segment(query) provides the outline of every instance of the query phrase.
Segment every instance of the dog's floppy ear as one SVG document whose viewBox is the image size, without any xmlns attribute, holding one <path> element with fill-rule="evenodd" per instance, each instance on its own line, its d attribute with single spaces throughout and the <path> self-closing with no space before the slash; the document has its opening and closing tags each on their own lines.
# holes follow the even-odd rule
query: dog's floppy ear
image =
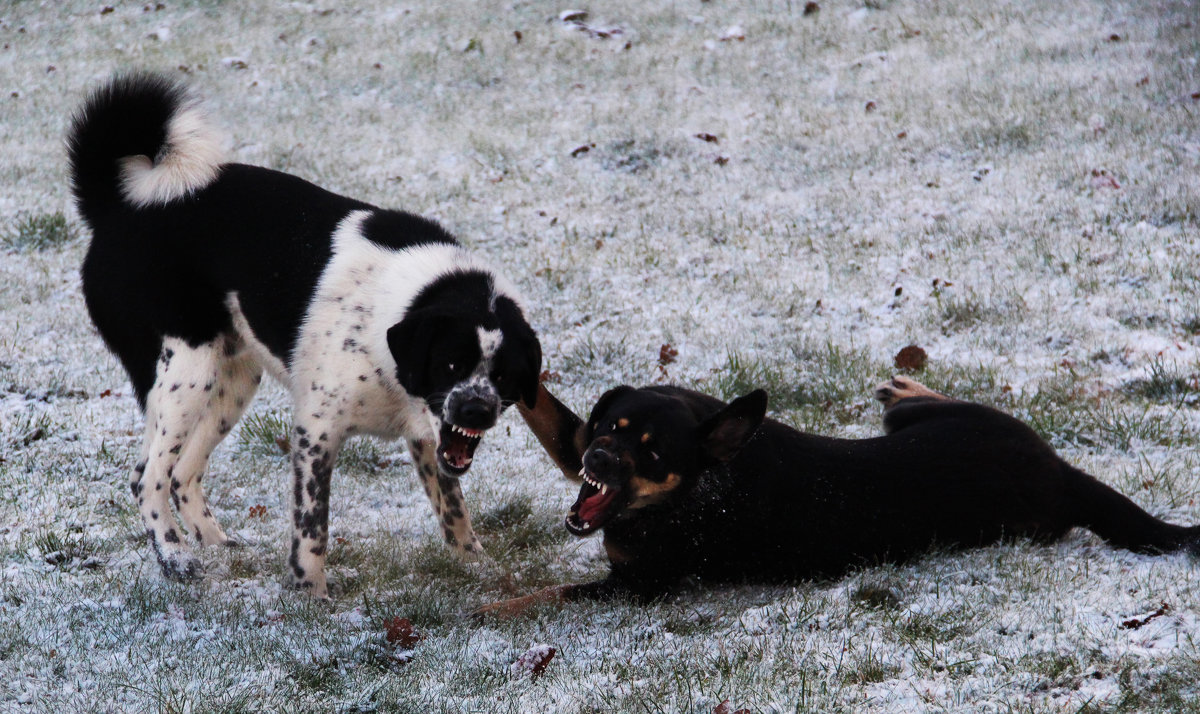
<svg viewBox="0 0 1200 714">
<path fill-rule="evenodd" d="M 705 452 L 718 461 L 727 461 L 733 458 L 746 444 L 752 437 L 764 419 L 767 403 L 767 395 L 764 390 L 758 389 L 734 400 L 728 405 L 705 420 L 698 428 L 699 436 Z"/>
<path fill-rule="evenodd" d="M 397 365 L 397 377 L 401 385 L 409 394 L 424 397 L 428 389 L 427 381 L 428 365 L 434 319 L 427 312 L 419 310 L 405 315 L 403 319 L 387 330 L 388 347 Z"/>
<path fill-rule="evenodd" d="M 495 302 L 495 310 L 505 340 L 512 340 L 517 358 L 514 362 L 517 366 L 517 373 L 512 376 L 518 381 L 521 399 L 529 409 L 534 408 L 537 399 L 541 371 L 542 351 L 536 333 L 528 323 L 516 303 L 507 297 L 499 296 Z"/>
</svg>

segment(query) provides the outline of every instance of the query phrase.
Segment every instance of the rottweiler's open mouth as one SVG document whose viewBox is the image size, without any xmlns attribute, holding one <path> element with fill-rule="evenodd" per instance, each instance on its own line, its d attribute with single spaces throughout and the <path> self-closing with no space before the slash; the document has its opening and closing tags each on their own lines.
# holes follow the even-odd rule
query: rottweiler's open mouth
<svg viewBox="0 0 1200 714">
<path fill-rule="evenodd" d="M 573 535 L 586 536 L 602 527 L 621 509 L 621 488 L 602 483 L 584 469 L 579 474 L 584 480 L 577 500 L 570 510 L 565 520 L 565 526 Z"/>
<path fill-rule="evenodd" d="M 440 432 L 437 456 L 439 465 L 444 473 L 454 476 L 460 476 L 468 470 L 473 460 L 473 455 L 485 432 L 458 426 L 444 420 Z"/>
</svg>

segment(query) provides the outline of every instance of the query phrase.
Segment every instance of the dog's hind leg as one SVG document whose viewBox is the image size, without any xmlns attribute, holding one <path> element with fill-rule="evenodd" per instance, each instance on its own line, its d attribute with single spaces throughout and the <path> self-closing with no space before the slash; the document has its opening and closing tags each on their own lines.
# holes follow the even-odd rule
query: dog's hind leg
<svg viewBox="0 0 1200 714">
<path fill-rule="evenodd" d="M 202 385 L 207 397 L 207 406 L 182 451 L 174 472 L 172 495 L 177 510 L 190 535 L 200 545 L 225 544 L 231 542 L 210 511 L 201 481 L 211 454 L 241 416 L 260 383 L 262 370 L 257 361 L 243 351 L 240 338 L 229 336 L 217 340 L 220 351 L 218 364 L 213 380 Z"/>
<path fill-rule="evenodd" d="M 142 454 L 135 471 L 132 487 L 146 531 L 151 540 L 164 575 L 177 579 L 188 579 L 200 576 L 200 564 L 180 537 L 181 531 L 172 511 L 169 497 L 177 492 L 181 484 L 175 472 L 183 451 L 203 417 L 208 404 L 208 394 L 204 387 L 214 380 L 218 364 L 218 347 L 214 342 L 191 347 L 182 339 L 164 338 L 157 366 L 155 382 L 147 395 L 145 437 Z"/>
<path fill-rule="evenodd" d="M 911 398 L 920 397 L 946 401 L 956 401 L 951 398 L 928 388 L 916 381 L 902 376 L 895 376 L 890 380 L 883 382 L 876 386 L 874 393 L 875 398 L 882 403 L 885 409 L 889 409 L 902 400 Z"/>
<path fill-rule="evenodd" d="M 424 488 L 442 528 L 445 542 L 455 548 L 465 557 L 474 558 L 483 555 L 483 547 L 474 533 L 469 515 L 463 499 L 458 479 L 442 475 L 439 471 L 436 458 L 436 445 L 430 441 L 410 440 L 409 445 Z"/>
</svg>

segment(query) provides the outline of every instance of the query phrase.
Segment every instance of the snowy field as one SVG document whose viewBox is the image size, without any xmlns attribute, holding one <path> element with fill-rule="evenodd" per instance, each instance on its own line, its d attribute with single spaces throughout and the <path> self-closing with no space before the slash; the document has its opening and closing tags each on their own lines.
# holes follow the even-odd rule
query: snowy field
<svg viewBox="0 0 1200 714">
<path fill-rule="evenodd" d="M 222 124 L 234 160 L 290 171 L 339 192 L 433 217 L 504 270 L 527 295 L 553 390 L 580 411 L 614 384 L 680 383 L 729 397 L 758 385 L 768 388 L 776 417 L 825 434 L 874 435 L 880 415 L 868 394 L 906 344 L 922 345 L 930 359 L 917 378 L 957 396 L 993 403 L 1029 421 L 1072 461 L 1170 521 L 1200 523 L 1200 5 L 1187 1 L 817 0 L 694 0 L 596 3 L 585 18 L 560 20 L 569 6 L 530 2 L 97 2 L 0 2 L 0 711 L 9 712 L 834 712 L 1097 712 L 1200 711 L 1200 567 L 1184 556 L 1149 557 L 1111 550 L 1083 531 L 1049 547 L 1017 543 L 859 571 L 836 581 L 689 590 L 655 605 L 580 603 L 506 623 L 471 624 L 460 615 L 485 602 L 606 572 L 600 541 L 569 538 L 560 519 L 574 496 L 514 412 L 485 441 L 463 486 L 489 557 L 461 564 L 447 547 L 400 445 L 352 442 L 333 480 L 330 608 L 284 589 L 288 465 L 275 440 L 289 428 L 284 392 L 270 385 L 214 458 L 207 482 L 217 517 L 245 548 L 200 553 L 208 572 L 197 585 L 162 580 L 127 489 L 141 423 L 128 383 L 85 317 L 77 273 L 87 240 L 68 196 L 63 133 L 83 94 L 116 70 L 150 67 L 188 78 Z M 518 659 L 539 644 L 557 649 L 538 677 Z"/>
</svg>

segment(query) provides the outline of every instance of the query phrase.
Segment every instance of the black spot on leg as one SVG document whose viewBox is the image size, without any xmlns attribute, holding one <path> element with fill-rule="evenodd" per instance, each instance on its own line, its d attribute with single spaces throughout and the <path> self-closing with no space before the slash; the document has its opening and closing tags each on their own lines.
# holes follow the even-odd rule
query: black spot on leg
<svg viewBox="0 0 1200 714">
<path fill-rule="evenodd" d="M 170 453 L 173 454 L 179 454 L 181 450 L 182 446 L 182 444 L 176 444 L 175 446 L 170 449 Z"/>
<path fill-rule="evenodd" d="M 197 531 L 195 534 L 195 536 L 198 545 L 203 545 L 203 537 L 201 532 Z"/>
<path fill-rule="evenodd" d="M 158 515 L 157 511 L 153 511 L 152 510 L 151 515 L 152 520 L 157 520 L 159 517 L 159 513 Z"/>
<path fill-rule="evenodd" d="M 298 538 L 293 538 L 289 559 L 289 564 L 292 569 L 293 574 L 296 579 L 301 579 L 305 577 L 305 571 L 299 562 L 299 556 L 300 542 Z"/>
<path fill-rule="evenodd" d="M 176 531 L 172 528 L 167 531 L 164 535 L 164 540 L 169 543 L 177 544 L 181 542 Z"/>
<path fill-rule="evenodd" d="M 313 554 L 317 556 L 323 556 L 326 551 L 326 545 L 318 545 L 311 548 L 310 551 Z"/>
<path fill-rule="evenodd" d="M 181 384 L 179 383 L 175 383 L 170 387 L 169 392 L 174 392 L 181 388 Z"/>
<path fill-rule="evenodd" d="M 452 546 L 457 546 L 458 542 L 456 537 L 452 531 L 448 528 L 444 528 L 443 530 L 445 542 Z"/>
</svg>

